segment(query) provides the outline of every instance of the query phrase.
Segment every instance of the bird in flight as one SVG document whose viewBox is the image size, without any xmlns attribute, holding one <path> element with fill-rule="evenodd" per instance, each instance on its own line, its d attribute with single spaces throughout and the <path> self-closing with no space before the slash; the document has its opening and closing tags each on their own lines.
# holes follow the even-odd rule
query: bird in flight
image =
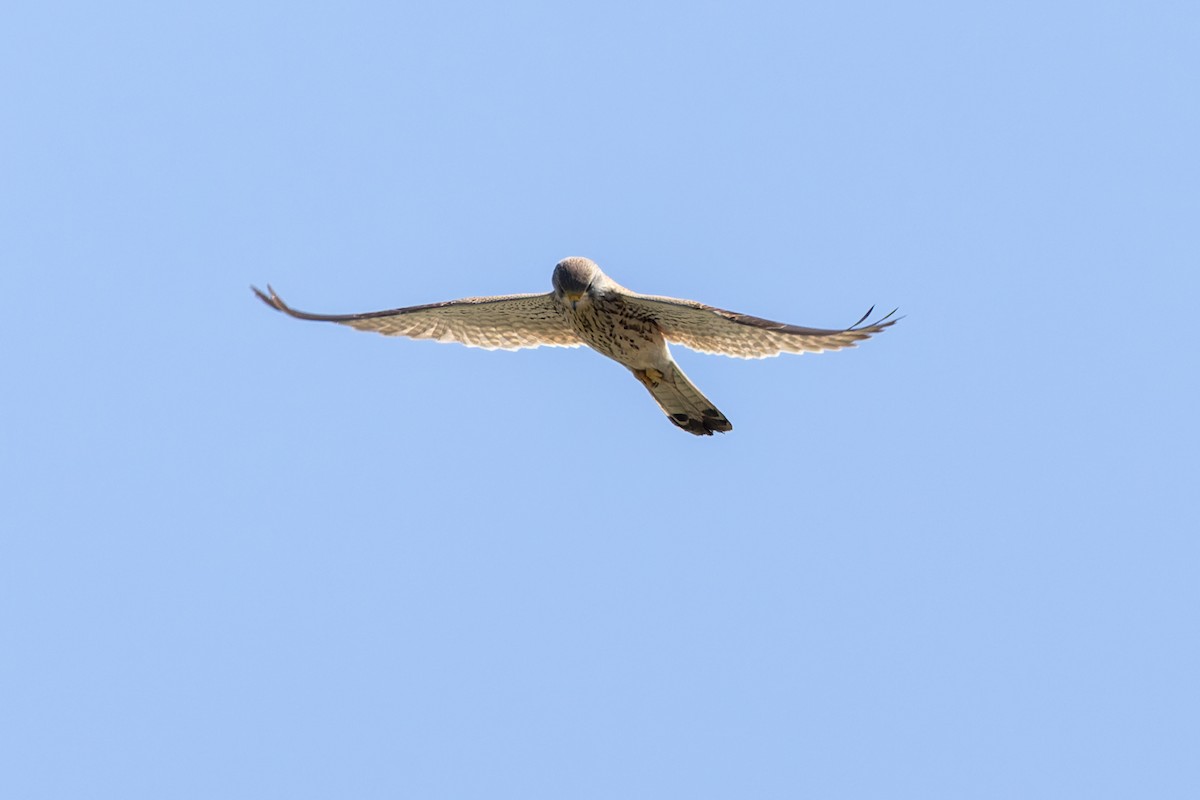
<svg viewBox="0 0 1200 800">
<path fill-rule="evenodd" d="M 892 312 L 873 322 L 867 322 L 873 308 L 851 327 L 839 330 L 795 326 L 707 306 L 691 300 L 635 293 L 614 282 L 590 259 L 572 256 L 557 263 L 552 276 L 553 291 L 548 293 L 479 297 L 365 313 L 333 315 L 307 313 L 290 308 L 269 285 L 266 293 L 252 286 L 254 293 L 270 307 L 299 319 L 333 322 L 386 335 L 460 343 L 471 347 L 511 350 L 544 346 L 589 347 L 627 367 L 647 389 L 672 423 L 691 434 L 706 436 L 732 430 L 731 422 L 692 384 L 673 359 L 667 345 L 672 342 L 697 351 L 742 358 L 764 358 L 786 353 L 822 352 L 850 347 L 896 323 Z"/>
</svg>

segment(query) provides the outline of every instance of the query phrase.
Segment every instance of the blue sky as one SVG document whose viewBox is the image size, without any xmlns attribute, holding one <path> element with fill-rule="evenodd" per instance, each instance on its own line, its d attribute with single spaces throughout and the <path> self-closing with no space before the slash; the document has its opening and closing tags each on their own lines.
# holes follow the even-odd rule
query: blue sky
<svg viewBox="0 0 1200 800">
<path fill-rule="evenodd" d="M 0 426 L 0 796 L 28 798 L 1194 797 L 1200 789 L 1195 325 L 1200 247 L 1200 19 L 1189 3 L 328 4 L 34 3 L 6 8 L 0 28 L 0 301 L 6 425 Z M 846 326 L 874 302 L 908 315 L 888 332 L 850 352 L 746 362 L 677 351 L 682 367 L 734 422 L 733 433 L 704 440 L 678 432 L 622 368 L 586 351 L 491 352 L 380 337 L 286 319 L 257 303 L 247 285 L 270 282 L 298 308 L 330 312 L 369 310 L 483 294 L 547 290 L 555 261 L 589 255 L 624 285 L 814 327 Z"/>
</svg>

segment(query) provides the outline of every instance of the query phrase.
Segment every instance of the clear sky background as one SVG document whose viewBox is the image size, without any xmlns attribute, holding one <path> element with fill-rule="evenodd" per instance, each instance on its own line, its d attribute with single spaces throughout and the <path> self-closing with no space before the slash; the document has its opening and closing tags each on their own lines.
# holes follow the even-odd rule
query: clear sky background
<svg viewBox="0 0 1200 800">
<path fill-rule="evenodd" d="M 0 354 L 0 796 L 8 798 L 934 798 L 1195 797 L 1200 795 L 1200 631 L 1196 305 L 1200 281 L 1200 14 L 1193 3 L 989 3 L 202 3 L 16 3 L 0 13 Z M 864 347 L 830 355 L 739 361 L 676 350 L 683 368 L 734 422 L 733 433 L 704 440 L 678 432 L 624 369 L 586 350 L 495 352 L 380 337 L 281 317 L 252 298 L 248 285 L 270 282 L 297 308 L 356 312 L 474 295 L 547 290 L 556 260 L 588 255 L 623 285 L 815 327 L 847 326 L 873 303 L 908 316 Z"/>
</svg>

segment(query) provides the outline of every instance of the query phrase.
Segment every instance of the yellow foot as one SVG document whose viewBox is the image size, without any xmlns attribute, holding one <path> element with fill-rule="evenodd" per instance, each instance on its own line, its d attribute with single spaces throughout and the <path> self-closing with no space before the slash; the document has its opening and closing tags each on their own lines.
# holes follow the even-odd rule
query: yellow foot
<svg viewBox="0 0 1200 800">
<path fill-rule="evenodd" d="M 666 375 L 653 367 L 645 370 L 632 370 L 633 374 L 648 388 L 656 388 Z"/>
</svg>

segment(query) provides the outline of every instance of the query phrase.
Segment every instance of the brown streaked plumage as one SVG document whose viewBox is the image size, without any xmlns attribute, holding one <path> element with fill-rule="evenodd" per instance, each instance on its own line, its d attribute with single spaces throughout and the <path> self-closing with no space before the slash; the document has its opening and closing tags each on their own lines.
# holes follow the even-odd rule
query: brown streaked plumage
<svg viewBox="0 0 1200 800">
<path fill-rule="evenodd" d="M 675 425 L 697 436 L 732 430 L 731 423 L 686 377 L 669 353 L 668 343 L 677 343 L 697 351 L 743 358 L 765 358 L 785 353 L 819 352 L 850 347 L 894 324 L 893 312 L 873 322 L 866 322 L 871 310 L 849 329 L 821 329 L 796 326 L 732 312 L 688 300 L 634 293 L 614 282 L 589 259 L 574 257 L 558 262 L 552 276 L 553 292 L 474 298 L 374 312 L 340 315 L 313 314 L 292 309 L 269 287 L 266 293 L 252 287 L 257 296 L 269 306 L 299 319 L 334 322 L 365 331 L 457 343 L 488 349 L 518 349 L 542 346 L 589 347 L 629 368 Z"/>
</svg>

